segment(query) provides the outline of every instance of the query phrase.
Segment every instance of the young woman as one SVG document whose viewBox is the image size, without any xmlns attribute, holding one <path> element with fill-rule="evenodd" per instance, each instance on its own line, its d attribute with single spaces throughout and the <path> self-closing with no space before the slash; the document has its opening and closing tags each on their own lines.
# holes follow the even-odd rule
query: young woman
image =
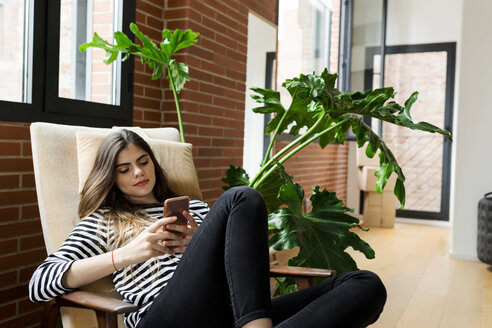
<svg viewBox="0 0 492 328">
<path fill-rule="evenodd" d="M 125 324 L 129 327 L 306 327 L 364 327 L 376 321 L 383 308 L 386 298 L 386 291 L 380 279 L 372 272 L 360 271 L 343 274 L 310 288 L 271 300 L 269 285 L 269 260 L 267 236 L 267 211 L 262 197 L 254 189 L 246 187 L 233 188 L 224 193 L 209 211 L 207 204 L 191 199 L 189 212 L 183 212 L 189 222 L 188 226 L 174 224 L 176 217 L 162 218 L 164 200 L 175 195 L 167 186 L 166 177 L 147 143 L 135 133 L 123 129 L 106 137 L 99 149 L 94 166 L 83 189 L 79 210 L 80 222 L 57 251 L 49 256 L 35 271 L 29 285 L 31 301 L 45 301 L 111 274 L 116 289 L 125 300 L 139 306 L 139 311 L 125 316 Z"/>
</svg>

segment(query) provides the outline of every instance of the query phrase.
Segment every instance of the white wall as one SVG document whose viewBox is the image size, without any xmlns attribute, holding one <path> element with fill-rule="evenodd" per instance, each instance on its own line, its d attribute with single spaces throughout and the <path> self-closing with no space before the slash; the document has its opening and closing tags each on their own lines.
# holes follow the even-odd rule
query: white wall
<svg viewBox="0 0 492 328">
<path fill-rule="evenodd" d="M 388 0 L 388 10 L 386 42 L 387 46 L 397 45 L 448 42 L 454 42 L 458 40 L 460 29 L 461 14 L 460 10 L 461 6 L 461 0 L 399 0 Z"/>
<path fill-rule="evenodd" d="M 265 87 L 266 63 L 266 52 L 276 52 L 277 30 L 274 25 L 270 24 L 253 13 L 251 11 L 248 16 L 248 41 L 247 64 L 245 111 L 244 143 L 243 158 L 243 167 L 252 179 L 259 170 L 259 165 L 262 159 L 263 151 L 263 139 L 264 115 L 254 113 L 251 109 L 258 106 L 251 98 L 252 91 L 248 90 L 252 87 Z"/>
<path fill-rule="evenodd" d="M 492 190 L 492 154 L 490 142 L 492 138 L 492 106 L 488 98 L 492 85 L 492 44 L 491 40 L 492 22 L 492 0 L 467 0 L 462 3 L 462 21 L 461 36 L 458 46 L 457 79 L 457 104 L 455 112 L 455 116 L 453 152 L 454 156 L 452 193 L 451 198 L 451 216 L 453 223 L 451 254 L 455 257 L 469 259 L 476 259 L 477 217 L 477 204 L 484 194 Z"/>
</svg>

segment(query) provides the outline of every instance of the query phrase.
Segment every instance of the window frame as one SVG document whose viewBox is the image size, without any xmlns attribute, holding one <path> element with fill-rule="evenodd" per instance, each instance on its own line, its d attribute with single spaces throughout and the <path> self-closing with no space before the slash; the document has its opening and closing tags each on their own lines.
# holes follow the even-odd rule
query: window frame
<svg viewBox="0 0 492 328">
<path fill-rule="evenodd" d="M 33 11 L 32 74 L 32 94 L 31 103 L 24 103 L 0 100 L 0 120 L 22 122 L 32 122 L 39 121 L 66 124 L 73 124 L 100 127 L 110 127 L 114 125 L 132 126 L 133 117 L 133 86 L 134 62 L 131 58 L 121 64 L 121 76 L 120 105 L 112 105 L 59 97 L 58 92 L 59 68 L 60 17 L 61 0 L 35 0 L 33 6 Z M 124 0 L 122 19 L 122 29 L 133 41 L 134 37 L 129 28 L 129 24 L 135 20 L 136 10 L 136 0 Z M 55 16 L 59 19 L 51 19 Z"/>
</svg>

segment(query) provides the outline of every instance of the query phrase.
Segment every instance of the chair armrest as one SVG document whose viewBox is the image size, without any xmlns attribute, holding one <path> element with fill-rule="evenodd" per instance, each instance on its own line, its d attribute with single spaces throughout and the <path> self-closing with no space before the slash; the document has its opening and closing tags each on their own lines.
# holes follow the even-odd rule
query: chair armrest
<svg viewBox="0 0 492 328">
<path fill-rule="evenodd" d="M 290 266 L 270 265 L 270 275 L 273 277 L 324 277 L 326 278 L 335 276 L 335 270 L 312 268 L 298 267 Z"/>
<path fill-rule="evenodd" d="M 74 291 L 74 292 L 57 297 L 56 303 L 60 306 L 88 308 L 97 311 L 120 314 L 123 313 L 130 313 L 138 310 L 138 306 L 99 294 L 86 291 Z"/>
</svg>

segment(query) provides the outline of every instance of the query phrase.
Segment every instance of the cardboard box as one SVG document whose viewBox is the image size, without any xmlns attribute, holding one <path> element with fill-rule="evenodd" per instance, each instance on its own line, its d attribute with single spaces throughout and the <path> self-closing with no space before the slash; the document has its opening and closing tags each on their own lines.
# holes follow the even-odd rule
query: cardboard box
<svg viewBox="0 0 492 328">
<path fill-rule="evenodd" d="M 397 199 L 393 192 L 383 192 L 382 195 L 382 208 L 381 227 L 390 228 L 394 227 L 396 212 L 397 203 Z"/>
<path fill-rule="evenodd" d="M 366 154 L 365 153 L 367 145 L 367 143 L 365 146 L 357 149 L 356 158 L 356 162 L 359 167 L 362 166 L 379 166 L 379 155 L 380 151 L 378 150 L 374 156 L 373 158 L 368 158 Z"/>
<path fill-rule="evenodd" d="M 380 168 L 377 166 L 364 166 L 359 168 L 358 173 L 358 184 L 360 189 L 364 191 L 376 191 L 376 186 L 377 178 L 374 173 Z M 395 173 L 393 173 L 388 180 L 386 185 L 384 189 L 385 192 L 393 192 L 394 187 L 396 182 L 396 177 L 397 177 Z"/>
<path fill-rule="evenodd" d="M 370 227 L 385 227 L 390 228 L 394 226 L 396 211 L 396 198 L 392 192 L 384 192 L 381 194 L 374 191 L 369 191 L 364 193 L 363 216 L 364 225 Z"/>
</svg>

